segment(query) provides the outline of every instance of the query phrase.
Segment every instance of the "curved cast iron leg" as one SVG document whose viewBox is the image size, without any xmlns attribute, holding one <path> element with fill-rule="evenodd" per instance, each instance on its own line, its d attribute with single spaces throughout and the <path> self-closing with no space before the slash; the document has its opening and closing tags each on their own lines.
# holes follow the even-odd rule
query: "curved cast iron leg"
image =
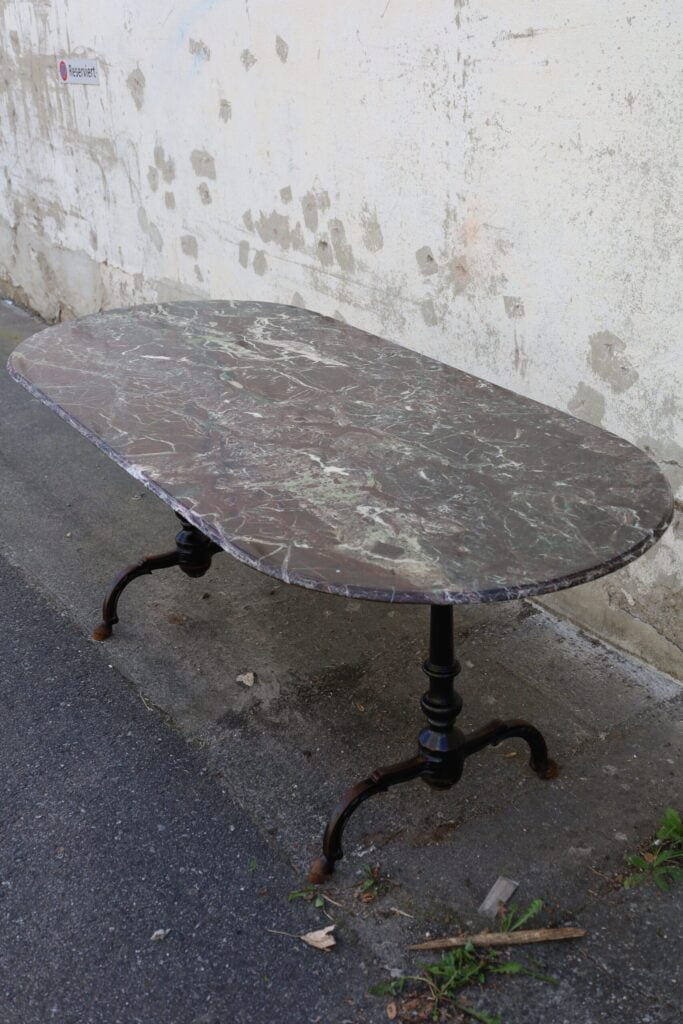
<svg viewBox="0 0 683 1024">
<path fill-rule="evenodd" d="M 140 576 L 149 574 L 156 570 L 178 565 L 180 561 L 180 553 L 177 549 L 158 555 L 144 557 L 138 562 L 124 570 L 117 576 L 103 603 L 102 621 L 93 632 L 93 639 L 102 641 L 112 636 L 112 626 L 118 622 L 117 609 L 118 601 L 123 591 L 131 581 Z"/>
<path fill-rule="evenodd" d="M 540 731 L 524 720 L 495 720 L 465 737 L 464 757 L 468 757 L 489 745 L 494 746 L 505 740 L 517 737 L 526 741 L 530 749 L 530 767 L 540 778 L 551 779 L 557 776 L 559 768 L 556 762 L 549 758 L 546 743 Z"/>
<path fill-rule="evenodd" d="M 312 863 L 308 878 L 309 883 L 318 884 L 324 882 L 334 871 L 335 862 L 343 857 L 341 842 L 344 829 L 349 818 L 361 803 L 376 794 L 386 791 L 389 787 L 418 777 L 429 771 L 430 761 L 421 755 L 389 767 L 377 769 L 366 779 L 348 790 L 334 810 L 323 839 L 323 855 Z"/>
<path fill-rule="evenodd" d="M 93 632 L 93 639 L 103 641 L 112 635 L 112 626 L 118 622 L 117 605 L 122 592 L 133 579 L 159 569 L 177 566 L 187 575 L 193 578 L 202 577 L 210 568 L 213 555 L 218 553 L 223 549 L 177 513 L 183 527 L 176 537 L 176 549 L 159 555 L 145 557 L 119 574 L 116 578 L 103 604 L 103 619 Z"/>
</svg>

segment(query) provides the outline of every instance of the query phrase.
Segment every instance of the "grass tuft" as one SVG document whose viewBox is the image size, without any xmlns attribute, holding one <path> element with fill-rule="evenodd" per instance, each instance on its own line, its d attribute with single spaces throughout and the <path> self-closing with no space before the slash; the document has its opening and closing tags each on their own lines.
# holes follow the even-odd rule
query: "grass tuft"
<svg viewBox="0 0 683 1024">
<path fill-rule="evenodd" d="M 636 869 L 624 879 L 624 888 L 632 888 L 651 878 L 660 890 L 666 891 L 672 883 L 683 879 L 683 824 L 680 813 L 672 808 L 668 808 L 649 850 L 643 853 L 633 853 L 626 858 L 629 866 Z"/>
</svg>

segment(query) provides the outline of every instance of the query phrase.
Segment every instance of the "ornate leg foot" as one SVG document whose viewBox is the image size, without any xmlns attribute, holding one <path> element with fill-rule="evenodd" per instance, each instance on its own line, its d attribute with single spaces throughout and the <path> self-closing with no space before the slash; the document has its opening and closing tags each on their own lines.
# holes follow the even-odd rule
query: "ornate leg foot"
<svg viewBox="0 0 683 1024">
<path fill-rule="evenodd" d="M 495 720 L 465 737 L 465 758 L 490 745 L 495 746 L 505 740 L 517 737 L 525 740 L 530 747 L 530 767 L 540 778 L 551 779 L 557 776 L 559 769 L 555 761 L 549 758 L 546 743 L 540 731 L 524 720 Z"/>
<path fill-rule="evenodd" d="M 222 549 L 179 515 L 183 528 L 176 536 L 176 549 L 162 554 L 145 557 L 119 574 L 114 581 L 103 603 L 102 621 L 93 632 L 93 640 L 104 641 L 112 635 L 112 627 L 118 622 L 117 609 L 120 596 L 129 583 L 137 577 L 151 573 L 156 570 L 178 565 L 184 573 L 192 578 L 204 575 L 211 565 L 212 556 Z"/>
<path fill-rule="evenodd" d="M 309 883 L 318 884 L 324 882 L 334 871 L 335 862 L 343 857 L 342 842 L 343 831 L 349 818 L 360 804 L 377 793 L 385 792 L 389 787 L 416 778 L 428 769 L 428 762 L 423 756 L 417 756 L 409 760 L 389 767 L 375 770 L 372 775 L 347 791 L 342 797 L 332 814 L 323 839 L 323 855 L 315 860 L 310 867 L 308 879 Z"/>
<path fill-rule="evenodd" d="M 315 884 L 324 882 L 333 872 L 336 861 L 342 858 L 342 836 L 349 818 L 360 804 L 373 795 L 387 790 L 391 786 L 420 777 L 426 783 L 436 789 L 448 789 L 460 780 L 466 758 L 489 745 L 495 745 L 506 739 L 520 737 L 528 743 L 531 753 L 531 767 L 541 778 L 550 779 L 556 776 L 558 767 L 549 757 L 544 737 L 534 726 L 522 720 L 494 721 L 467 736 L 454 726 L 462 707 L 462 700 L 452 684 L 461 668 L 453 653 L 452 606 L 434 606 L 430 608 L 430 648 L 423 669 L 429 680 L 429 688 L 420 701 L 428 723 L 419 736 L 417 756 L 402 763 L 375 771 L 371 776 L 346 792 L 332 814 L 323 839 L 323 855 L 311 864 L 308 881 Z"/>
</svg>

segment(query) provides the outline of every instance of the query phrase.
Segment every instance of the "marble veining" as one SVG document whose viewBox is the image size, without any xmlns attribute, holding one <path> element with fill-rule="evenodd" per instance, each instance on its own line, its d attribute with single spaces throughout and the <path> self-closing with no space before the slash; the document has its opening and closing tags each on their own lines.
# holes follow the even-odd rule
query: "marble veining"
<svg viewBox="0 0 683 1024">
<path fill-rule="evenodd" d="M 505 600 L 551 592 L 603 576 L 642 555 L 664 532 L 672 516 L 672 494 L 665 478 L 647 454 L 610 433 L 378 337 L 310 311 L 270 303 L 217 301 L 164 303 L 108 312 L 51 327 L 25 340 L 9 359 L 10 374 L 129 472 L 236 558 L 271 576 L 312 589 L 374 600 L 420 603 L 461 603 Z"/>
</svg>

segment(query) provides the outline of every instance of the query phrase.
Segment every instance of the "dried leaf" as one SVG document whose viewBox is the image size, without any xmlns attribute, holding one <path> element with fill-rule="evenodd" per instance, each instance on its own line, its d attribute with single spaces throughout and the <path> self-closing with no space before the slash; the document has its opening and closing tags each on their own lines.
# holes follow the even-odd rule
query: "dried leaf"
<svg viewBox="0 0 683 1024">
<path fill-rule="evenodd" d="M 300 938 L 311 947 L 324 951 L 328 951 L 337 943 L 332 933 L 337 925 L 333 924 L 321 929 L 317 930 L 301 935 Z"/>
</svg>

